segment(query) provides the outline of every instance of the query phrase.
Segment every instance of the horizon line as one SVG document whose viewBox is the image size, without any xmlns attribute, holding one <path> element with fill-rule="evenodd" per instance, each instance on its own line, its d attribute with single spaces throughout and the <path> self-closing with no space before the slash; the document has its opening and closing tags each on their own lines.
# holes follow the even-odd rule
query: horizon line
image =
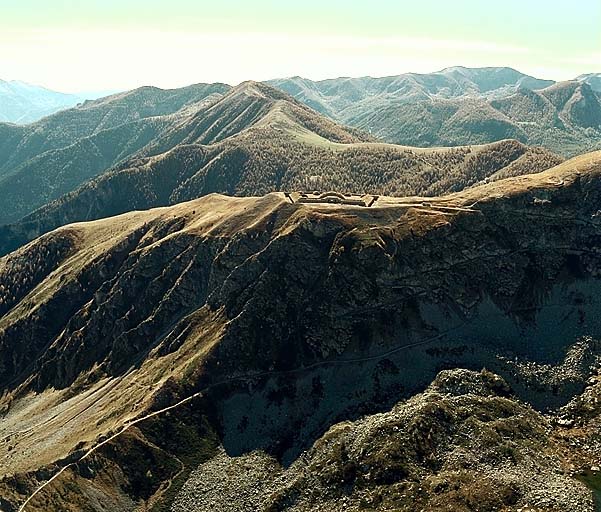
<svg viewBox="0 0 601 512">
<path fill-rule="evenodd" d="M 557 83 L 576 81 L 581 77 L 592 75 L 601 75 L 601 72 L 590 71 L 581 73 L 573 78 L 565 80 L 557 80 L 553 78 L 543 78 L 525 73 L 512 66 L 476 66 L 452 65 L 430 72 L 416 72 L 408 71 L 395 74 L 386 74 L 377 76 L 371 75 L 344 75 L 315 79 L 300 75 L 293 75 L 276 77 L 265 80 L 246 79 L 234 84 L 226 81 L 198 82 L 193 82 L 174 87 L 162 87 L 148 83 L 126 88 L 115 87 L 101 88 L 99 90 L 87 89 L 76 91 L 68 91 L 56 89 L 37 83 L 30 82 L 16 78 L 10 79 L 4 79 L 0 76 L 0 83 L 19 83 L 47 90 L 51 92 L 73 96 L 104 93 L 108 96 L 147 87 L 151 87 L 163 90 L 174 90 L 201 84 L 222 84 L 234 87 L 247 82 L 267 83 L 271 81 L 297 79 L 307 80 L 316 83 L 338 80 L 367 79 L 379 80 L 389 78 L 399 77 L 407 75 L 425 76 L 439 74 L 455 69 L 476 70 L 499 70 L 504 69 L 514 71 L 528 77 L 538 80 L 550 81 Z M 97 96 L 100 98 L 105 96 Z"/>
</svg>

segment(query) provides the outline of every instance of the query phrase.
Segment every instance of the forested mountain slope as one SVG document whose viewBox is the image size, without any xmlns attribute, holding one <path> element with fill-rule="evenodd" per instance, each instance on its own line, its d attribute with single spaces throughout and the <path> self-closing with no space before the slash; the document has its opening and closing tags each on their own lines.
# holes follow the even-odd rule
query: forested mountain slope
<svg viewBox="0 0 601 512">
<path fill-rule="evenodd" d="M 59 112 L 35 123 L 23 126 L 0 124 L 0 194 L 4 199 L 5 206 L 0 213 L 0 223 L 16 220 L 101 173 L 117 163 L 139 151 L 155 139 L 189 109 L 196 109 L 204 101 L 209 101 L 227 90 L 228 86 L 220 84 L 201 84 L 180 89 L 169 90 L 147 87 L 84 103 L 77 107 Z"/>
<path fill-rule="evenodd" d="M 528 144 L 541 145 L 567 157 L 601 147 L 601 133 L 600 98 L 595 75 L 587 75 L 570 82 L 555 83 L 548 80 L 539 80 L 509 68 L 466 68 L 456 67 L 425 75 L 411 74 L 380 78 L 342 78 L 315 82 L 297 77 L 275 80 L 270 83 L 336 120 L 365 131 L 387 142 L 425 147 L 487 143 L 507 138 L 514 138 Z"/>
<path fill-rule="evenodd" d="M 541 171 L 561 162 L 561 158 L 541 148 L 530 148 L 516 141 L 506 140 L 491 145 L 423 150 L 372 142 L 365 134 L 339 125 L 278 90 L 263 84 L 248 81 L 220 96 L 199 101 L 174 113 L 127 122 L 115 128 L 102 130 L 65 148 L 46 152 L 22 165 L 19 172 L 10 174 L 0 181 L 0 193 L 6 200 L 6 207 L 0 216 L 5 225 L 0 227 L 0 253 L 4 254 L 39 235 L 66 223 L 96 219 L 128 211 L 172 204 L 214 192 L 236 195 L 260 195 L 274 191 L 299 190 L 325 190 L 394 195 L 431 195 L 460 190 L 483 180 Z"/>
</svg>

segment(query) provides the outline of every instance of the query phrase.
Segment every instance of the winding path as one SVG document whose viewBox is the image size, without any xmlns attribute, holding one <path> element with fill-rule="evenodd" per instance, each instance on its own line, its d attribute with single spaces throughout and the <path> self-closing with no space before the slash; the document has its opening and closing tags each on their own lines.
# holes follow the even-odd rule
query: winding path
<svg viewBox="0 0 601 512">
<path fill-rule="evenodd" d="M 461 324 L 452 329 L 426 339 L 392 349 L 383 353 L 359 358 L 320 361 L 310 365 L 288 370 L 278 370 L 237 376 L 211 384 L 201 390 L 174 404 L 141 417 L 127 422 L 114 434 L 95 445 L 82 455 L 79 459 L 64 466 L 48 480 L 36 488 L 28 498 L 18 507 L 18 512 L 24 512 L 31 500 L 54 481 L 59 478 L 62 473 L 83 461 L 103 446 L 116 439 L 130 428 L 151 418 L 168 412 L 201 397 L 209 390 L 216 387 L 234 382 L 281 375 L 287 375 L 307 372 L 319 367 L 362 363 L 385 358 L 395 353 L 432 342 L 442 338 L 451 332 L 463 326 Z"/>
</svg>

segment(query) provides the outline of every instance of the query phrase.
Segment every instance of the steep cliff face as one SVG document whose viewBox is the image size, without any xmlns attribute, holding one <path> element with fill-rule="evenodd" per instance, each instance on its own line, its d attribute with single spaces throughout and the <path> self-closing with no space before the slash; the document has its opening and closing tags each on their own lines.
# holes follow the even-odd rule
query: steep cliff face
<svg viewBox="0 0 601 512">
<path fill-rule="evenodd" d="M 33 496 L 29 504 L 53 510 L 79 510 L 72 504 L 86 502 L 93 511 L 114 500 L 116 510 L 133 510 L 138 503 L 168 503 L 194 465 L 214 455 L 217 443 L 232 457 L 259 450 L 288 466 L 333 424 L 390 409 L 400 400 L 425 390 L 440 370 L 448 368 L 489 369 L 502 376 L 517 396 L 542 412 L 563 406 L 582 392 L 598 360 L 601 324 L 601 153 L 577 158 L 543 173 L 500 181 L 436 199 L 382 197 L 370 208 L 324 204 L 293 204 L 282 193 L 256 198 L 231 198 L 215 195 L 170 207 L 66 226 L 1 259 L 0 378 L 3 419 L 0 431 L 4 499 L 14 508 L 60 467 L 94 450 Z M 127 469 L 124 453 L 139 455 L 139 469 Z M 136 474 L 154 464 L 163 469 L 145 479 Z M 131 422 L 176 404 L 184 403 L 130 427 Z"/>
</svg>

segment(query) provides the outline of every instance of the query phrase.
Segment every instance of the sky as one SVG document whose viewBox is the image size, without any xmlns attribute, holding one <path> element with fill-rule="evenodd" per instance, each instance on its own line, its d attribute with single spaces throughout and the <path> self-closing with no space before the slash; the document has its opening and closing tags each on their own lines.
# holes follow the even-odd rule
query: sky
<svg viewBox="0 0 601 512">
<path fill-rule="evenodd" d="M 168 88 L 203 82 L 224 82 L 234 85 L 245 80 L 259 80 L 300 75 L 314 80 L 342 76 L 385 76 L 411 72 L 429 73 L 450 66 L 509 66 L 538 77 L 559 80 L 571 79 L 583 73 L 601 72 L 601 0 L 301 0 L 0 0 L 0 80 L 21 80 L 65 92 L 124 90 L 147 84 Z"/>
</svg>

